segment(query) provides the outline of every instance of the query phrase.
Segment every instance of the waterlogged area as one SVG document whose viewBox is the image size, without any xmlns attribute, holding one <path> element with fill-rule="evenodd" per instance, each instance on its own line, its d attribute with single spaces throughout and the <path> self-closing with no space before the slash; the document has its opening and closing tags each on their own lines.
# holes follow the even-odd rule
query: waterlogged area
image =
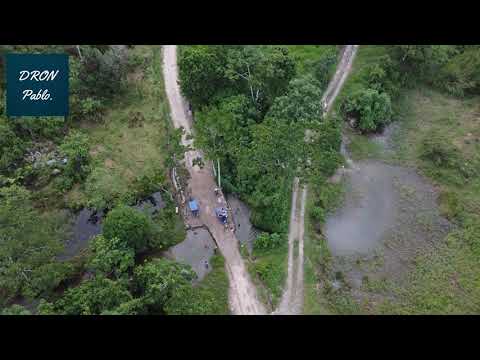
<svg viewBox="0 0 480 360">
<path fill-rule="evenodd" d="M 346 287 L 354 290 L 353 296 L 358 299 L 363 297 L 361 290 L 367 281 L 401 281 L 403 275 L 415 262 L 416 256 L 439 243 L 451 229 L 451 224 L 439 214 L 437 195 L 433 186 L 413 169 L 389 164 L 380 160 L 362 160 L 353 162 L 348 156 L 347 147 L 343 146 L 343 152 L 347 159 L 347 169 L 344 173 L 345 189 L 344 201 L 340 207 L 326 219 L 325 232 L 329 248 L 334 258 L 333 262 L 334 288 Z M 370 139 L 380 146 L 383 154 L 394 151 L 391 138 L 395 131 L 395 125 L 391 125 L 380 135 L 375 136 Z"/>
<path fill-rule="evenodd" d="M 72 223 L 71 236 L 65 243 L 65 251 L 57 258 L 62 261 L 70 259 L 80 254 L 82 250 L 86 249 L 91 239 L 102 232 L 102 222 L 107 213 L 107 210 L 96 211 L 96 210 L 84 208 L 77 214 L 72 215 Z M 135 205 L 133 207 L 140 211 L 145 211 L 151 214 L 154 214 L 165 206 L 160 192 L 157 192 L 141 200 Z"/>
<path fill-rule="evenodd" d="M 233 219 L 235 226 L 235 234 L 241 245 L 246 246 L 250 254 L 253 249 L 253 244 L 256 238 L 260 231 L 254 227 L 250 221 L 250 215 L 251 211 L 246 204 L 236 197 L 230 194 L 227 199 L 230 206 L 232 210 L 233 215 Z"/>
<path fill-rule="evenodd" d="M 172 247 L 166 251 L 164 255 L 178 262 L 190 265 L 197 275 L 197 281 L 201 281 L 212 269 L 210 262 L 211 257 L 215 254 L 217 247 L 209 231 L 205 228 L 199 228 L 187 231 L 186 239 L 182 242 Z"/>
</svg>

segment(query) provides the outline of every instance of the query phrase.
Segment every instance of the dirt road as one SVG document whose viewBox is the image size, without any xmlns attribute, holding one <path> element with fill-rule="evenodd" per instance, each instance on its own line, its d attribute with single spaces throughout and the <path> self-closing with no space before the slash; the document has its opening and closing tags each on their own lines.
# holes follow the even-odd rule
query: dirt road
<svg viewBox="0 0 480 360">
<path fill-rule="evenodd" d="M 303 251 L 304 247 L 304 226 L 305 206 L 307 194 L 307 185 L 303 186 L 301 199 L 298 199 L 299 183 L 299 179 L 295 177 L 292 193 L 292 203 L 288 241 L 288 269 L 286 286 L 280 303 L 277 309 L 273 314 L 281 314 L 285 315 L 294 314 L 301 314 L 303 306 L 303 279 L 304 257 Z M 344 83 L 351 69 L 358 47 L 358 45 L 346 45 L 336 71 L 325 92 L 321 100 L 323 104 L 326 103 L 326 114 L 330 111 L 335 99 Z M 295 243 L 299 244 L 297 254 L 295 257 Z"/>
<path fill-rule="evenodd" d="M 266 310 L 258 299 L 257 294 L 238 249 L 238 241 L 233 233 L 225 229 L 215 216 L 214 208 L 226 204 L 223 196 L 218 197 L 214 194 L 215 182 L 213 176 L 211 163 L 207 163 L 203 168 L 192 164 L 193 160 L 198 157 L 204 158 L 202 152 L 197 150 L 190 150 L 185 153 L 185 165 L 191 176 L 188 184 L 190 192 L 199 203 L 200 209 L 199 221 L 209 229 L 225 259 L 226 268 L 230 283 L 229 299 L 232 314 L 248 314 L 253 315 L 266 314 Z M 188 112 L 188 107 L 184 99 L 181 95 L 178 83 L 177 49 L 175 45 L 163 46 L 163 68 L 165 87 L 170 107 L 172 122 L 177 129 L 181 127 L 185 129 L 182 139 L 183 146 L 192 146 L 192 139 L 187 138 L 192 134 L 192 119 Z"/>
<path fill-rule="evenodd" d="M 298 199 L 299 179 L 295 177 L 292 194 L 292 204 L 290 218 L 288 241 L 288 262 L 287 283 L 278 308 L 271 314 L 278 315 L 299 314 L 302 312 L 303 300 L 303 248 L 304 246 L 303 239 L 305 207 L 306 193 L 307 195 L 306 187 L 303 187 L 301 199 Z M 298 248 L 296 256 L 295 253 L 295 248 Z"/>
</svg>

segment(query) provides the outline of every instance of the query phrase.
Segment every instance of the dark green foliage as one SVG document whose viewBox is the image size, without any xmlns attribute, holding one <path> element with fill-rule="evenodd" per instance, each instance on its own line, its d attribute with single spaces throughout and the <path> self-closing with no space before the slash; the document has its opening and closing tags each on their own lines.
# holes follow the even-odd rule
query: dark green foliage
<svg viewBox="0 0 480 360">
<path fill-rule="evenodd" d="M 70 315 L 98 315 L 107 311 L 117 309 L 121 304 L 132 300 L 132 297 L 123 282 L 111 280 L 102 276 L 97 276 L 92 279 L 82 282 L 79 286 L 72 288 L 66 290 L 62 297 L 52 305 L 43 303 L 39 309 L 42 314 L 51 313 Z"/>
<path fill-rule="evenodd" d="M 439 131 L 433 131 L 423 139 L 420 149 L 420 158 L 427 163 L 427 172 L 433 177 L 444 182 L 450 182 L 460 185 L 480 175 L 480 165 L 478 157 L 470 159 L 464 158 L 457 147 L 451 143 L 450 139 L 444 134 Z M 447 171 L 449 170 L 455 170 L 455 172 Z"/>
<path fill-rule="evenodd" d="M 335 48 L 330 48 L 326 51 L 316 60 L 315 60 L 311 66 L 313 75 L 319 83 L 319 85 L 322 90 L 326 88 L 330 79 L 335 71 L 336 66 L 337 62 L 337 52 Z"/>
<path fill-rule="evenodd" d="M 67 162 L 63 169 L 64 189 L 69 189 L 74 183 L 83 181 L 86 178 L 90 171 L 89 165 L 91 158 L 89 152 L 89 147 L 88 138 L 86 135 L 79 132 L 74 132 L 65 138 L 64 141 L 60 146 L 60 150 L 63 156 L 67 157 Z"/>
<path fill-rule="evenodd" d="M 15 133 L 12 128 L 12 120 L 7 120 L 6 118 L 0 117 L 0 171 L 4 171 L 13 166 L 21 161 L 23 154 L 25 150 L 25 144 L 23 140 L 18 137 Z"/>
<path fill-rule="evenodd" d="M 268 109 L 275 97 L 282 94 L 295 74 L 295 64 L 286 47 L 244 46 L 196 46 L 181 47 L 179 63 L 179 71 L 182 91 L 195 107 L 200 107 L 217 102 L 219 98 L 236 94 L 243 94 L 247 96 L 257 110 L 263 113 Z"/>
<path fill-rule="evenodd" d="M 391 100 L 388 94 L 384 93 L 380 93 L 376 90 L 372 89 L 361 89 L 348 96 L 342 105 L 342 111 L 346 116 L 355 117 L 358 121 L 358 128 L 363 132 L 372 132 L 379 129 L 390 121 L 392 114 Z"/>
<path fill-rule="evenodd" d="M 78 80 L 72 83 L 72 92 L 77 93 L 85 97 L 91 96 L 101 99 L 110 99 L 124 90 L 124 77 L 127 72 L 128 60 L 114 50 L 108 50 L 103 53 L 98 49 L 91 47 L 83 47 L 83 61 L 79 61 L 78 66 L 72 66 L 72 72 Z"/>
<path fill-rule="evenodd" d="M 152 232 L 152 225 L 148 216 L 128 206 L 120 205 L 112 210 L 108 213 L 103 226 L 103 234 L 105 238 L 110 239 L 117 238 L 123 244 L 134 249 L 137 252 L 146 248 L 150 236 Z"/>
<path fill-rule="evenodd" d="M 0 188 L 0 292 L 2 301 L 7 301 L 17 295 L 22 295 L 33 297 L 39 294 L 50 291 L 57 286 L 69 270 L 68 264 L 55 262 L 55 256 L 63 249 L 59 239 L 59 234 L 53 223 L 44 219 L 32 205 L 29 192 L 25 189 L 15 185 L 8 187 Z"/>
<path fill-rule="evenodd" d="M 226 81 L 224 77 L 224 68 L 226 61 L 226 48 L 223 46 L 204 46 L 198 45 L 196 46 L 186 46 L 181 48 L 178 62 L 181 87 L 183 93 L 191 102 L 194 107 L 200 107 L 207 104 L 219 90 L 225 87 Z"/>
<path fill-rule="evenodd" d="M 464 50 L 465 51 L 453 57 L 440 71 L 439 78 L 436 82 L 437 86 L 445 90 L 454 95 L 460 96 L 476 94 L 480 94 L 480 48 L 471 46 Z"/>
</svg>

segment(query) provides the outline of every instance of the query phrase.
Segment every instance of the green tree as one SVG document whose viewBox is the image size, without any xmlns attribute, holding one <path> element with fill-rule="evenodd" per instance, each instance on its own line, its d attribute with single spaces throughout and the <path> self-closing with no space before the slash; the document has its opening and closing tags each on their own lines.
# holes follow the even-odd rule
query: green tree
<svg viewBox="0 0 480 360">
<path fill-rule="evenodd" d="M 321 104 L 322 92 L 317 81 L 311 76 L 306 76 L 302 78 L 292 80 L 285 95 L 277 97 L 269 111 L 268 116 L 279 119 L 285 120 L 289 122 L 304 121 L 320 121 L 322 117 L 323 111 Z"/>
<path fill-rule="evenodd" d="M 171 297 L 173 290 L 181 286 L 191 286 L 190 283 L 196 276 L 189 266 L 177 263 L 168 259 L 158 258 L 148 262 L 141 266 L 135 267 L 134 274 L 136 291 L 143 297 L 145 303 L 148 307 L 150 313 L 162 313 L 165 303 Z"/>
<path fill-rule="evenodd" d="M 97 235 L 91 242 L 90 246 L 94 255 L 89 259 L 88 264 L 95 272 L 108 276 L 114 275 L 117 278 L 127 273 L 127 271 L 134 267 L 135 259 L 135 254 L 133 249 L 116 237 L 110 238 L 111 239 L 106 238 L 102 235 Z"/>
<path fill-rule="evenodd" d="M 179 75 L 182 93 L 189 99 L 194 107 L 200 107 L 209 103 L 218 91 L 226 87 L 226 80 L 224 76 L 224 69 L 226 61 L 226 48 L 223 46 L 211 46 L 198 45 L 194 46 L 185 46 L 181 47 L 178 61 L 179 71 Z"/>
<path fill-rule="evenodd" d="M 225 75 L 230 81 L 234 82 L 241 93 L 248 95 L 254 105 L 261 113 L 265 113 L 273 102 L 276 97 L 283 94 L 286 90 L 290 81 L 295 76 L 295 64 L 294 59 L 290 56 L 287 48 L 279 46 L 257 46 L 250 45 L 241 47 L 233 47 L 229 48 L 227 61 Z"/>
<path fill-rule="evenodd" d="M 120 205 L 109 212 L 106 217 L 103 227 L 103 235 L 105 238 L 110 240 L 115 238 L 119 239 L 116 242 L 118 246 L 120 243 L 133 249 L 137 252 L 146 248 L 150 236 L 152 232 L 152 227 L 151 222 L 147 215 L 131 207 Z"/>
<path fill-rule="evenodd" d="M 52 305 L 42 304 L 42 312 L 45 313 L 53 312 L 58 314 L 73 315 L 98 315 L 106 311 L 118 308 L 121 304 L 133 300 L 132 296 L 127 289 L 125 283 L 111 280 L 102 276 L 97 276 L 94 278 L 83 282 L 78 286 L 73 288 L 67 289 L 61 298 Z"/>
</svg>

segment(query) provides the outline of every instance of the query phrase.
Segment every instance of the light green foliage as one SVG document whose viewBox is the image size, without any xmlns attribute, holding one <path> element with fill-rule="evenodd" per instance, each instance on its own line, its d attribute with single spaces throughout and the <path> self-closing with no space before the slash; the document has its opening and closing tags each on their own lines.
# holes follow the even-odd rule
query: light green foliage
<svg viewBox="0 0 480 360">
<path fill-rule="evenodd" d="M 388 94 L 384 93 L 380 93 L 376 90 L 372 89 L 363 89 L 354 93 L 343 103 L 342 110 L 345 115 L 358 118 L 358 128 L 363 132 L 372 132 L 382 127 L 390 121 L 392 114 L 391 100 Z"/>
<path fill-rule="evenodd" d="M 152 226 L 151 221 L 146 214 L 142 213 L 137 210 L 127 206 L 120 205 L 109 212 L 104 222 L 103 229 L 103 234 L 105 238 L 110 239 L 118 238 L 118 241 L 126 246 L 133 248 L 136 252 L 145 249 L 152 232 Z"/>
<path fill-rule="evenodd" d="M 24 307 L 16 304 L 4 309 L 1 313 L 1 315 L 32 315 L 30 311 Z"/>
<path fill-rule="evenodd" d="M 303 77 L 292 80 L 286 94 L 276 98 L 267 116 L 284 120 L 288 122 L 295 122 L 318 121 L 322 118 L 323 111 L 321 103 L 322 92 L 319 86 L 320 84 L 312 77 L 307 75 Z"/>
<path fill-rule="evenodd" d="M 111 280 L 102 276 L 97 276 L 94 278 L 83 282 L 78 286 L 73 288 L 67 289 L 61 298 L 52 305 L 44 304 L 40 307 L 41 313 L 52 313 L 70 315 L 98 315 L 106 311 L 115 309 L 124 303 L 132 300 L 132 297 L 123 282 Z"/>
<path fill-rule="evenodd" d="M 92 268 L 94 271 L 107 276 L 113 275 L 118 278 L 124 274 L 130 269 L 133 268 L 135 260 L 134 258 L 135 254 L 134 250 L 128 246 L 125 242 L 122 242 L 119 238 L 115 237 L 109 239 L 104 237 L 103 235 L 98 235 L 93 239 L 91 241 L 90 246 L 93 254 L 88 262 L 88 266 Z"/>
<path fill-rule="evenodd" d="M 145 303 L 148 307 L 150 313 L 161 313 L 165 304 L 172 294 L 178 287 L 187 286 L 191 286 L 190 282 L 194 279 L 196 275 L 189 266 L 177 263 L 166 259 L 155 259 L 141 266 L 136 267 L 134 271 L 136 291 L 143 297 Z"/>
<path fill-rule="evenodd" d="M 224 260 L 220 255 L 216 255 L 210 260 L 212 267 L 211 272 L 198 284 L 194 286 L 186 285 L 175 288 L 171 296 L 165 305 L 165 313 L 172 315 L 225 315 L 229 313 L 228 304 L 228 278 L 224 268 Z"/>
</svg>

